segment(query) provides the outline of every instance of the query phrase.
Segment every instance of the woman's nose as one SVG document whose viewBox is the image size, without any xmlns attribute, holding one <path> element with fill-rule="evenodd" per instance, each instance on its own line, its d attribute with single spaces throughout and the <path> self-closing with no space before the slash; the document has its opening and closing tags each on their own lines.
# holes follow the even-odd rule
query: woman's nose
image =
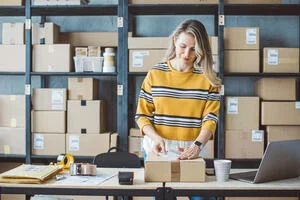
<svg viewBox="0 0 300 200">
<path fill-rule="evenodd" d="M 189 57 L 190 51 L 189 49 L 185 49 L 184 55 L 185 57 Z"/>
</svg>

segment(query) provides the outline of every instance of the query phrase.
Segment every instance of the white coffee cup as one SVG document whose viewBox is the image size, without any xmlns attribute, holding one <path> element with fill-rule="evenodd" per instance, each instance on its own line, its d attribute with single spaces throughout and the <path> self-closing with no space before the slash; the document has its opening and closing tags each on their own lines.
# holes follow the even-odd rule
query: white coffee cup
<svg viewBox="0 0 300 200">
<path fill-rule="evenodd" d="M 229 160 L 222 159 L 218 160 L 214 160 L 214 165 L 216 178 L 217 182 L 225 182 L 229 180 L 229 173 L 230 175 L 231 162 L 233 161 Z"/>
</svg>

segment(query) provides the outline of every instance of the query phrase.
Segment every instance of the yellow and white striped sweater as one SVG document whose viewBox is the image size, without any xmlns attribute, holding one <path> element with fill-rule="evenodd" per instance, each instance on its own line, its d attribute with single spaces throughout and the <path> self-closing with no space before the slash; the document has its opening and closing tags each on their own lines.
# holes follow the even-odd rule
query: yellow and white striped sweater
<svg viewBox="0 0 300 200">
<path fill-rule="evenodd" d="M 155 65 L 148 73 L 143 82 L 139 97 L 136 115 L 136 122 L 141 130 L 145 125 L 152 124 L 158 134 L 162 137 L 169 140 L 174 140 L 191 141 L 196 139 L 202 128 L 209 130 L 214 134 L 216 128 L 216 124 L 218 120 L 218 113 L 220 105 L 220 96 L 217 88 L 211 86 L 211 85 L 204 75 L 201 70 L 192 68 L 189 72 L 179 72 L 172 68 L 170 62 Z"/>
</svg>

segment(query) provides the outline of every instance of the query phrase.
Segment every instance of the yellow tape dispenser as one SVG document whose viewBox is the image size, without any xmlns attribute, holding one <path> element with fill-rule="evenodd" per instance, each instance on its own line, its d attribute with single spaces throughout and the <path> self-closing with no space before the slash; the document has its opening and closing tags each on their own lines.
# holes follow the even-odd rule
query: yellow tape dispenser
<svg viewBox="0 0 300 200">
<path fill-rule="evenodd" d="M 69 169 L 72 162 L 73 164 L 74 162 L 74 157 L 70 154 L 60 154 L 57 158 L 57 165 L 62 165 L 64 169 Z"/>
</svg>

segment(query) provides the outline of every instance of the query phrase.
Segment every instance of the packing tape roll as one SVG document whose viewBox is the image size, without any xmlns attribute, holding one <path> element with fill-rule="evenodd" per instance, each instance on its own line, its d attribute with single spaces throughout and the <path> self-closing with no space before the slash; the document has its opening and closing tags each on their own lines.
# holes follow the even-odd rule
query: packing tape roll
<svg viewBox="0 0 300 200">
<path fill-rule="evenodd" d="M 92 164 L 86 163 L 72 163 L 70 167 L 70 175 L 73 176 L 77 175 L 86 176 L 96 176 L 97 172 L 96 167 L 97 166 Z"/>
<path fill-rule="evenodd" d="M 57 165 L 62 165 L 64 169 L 69 169 L 71 164 L 74 163 L 74 157 L 70 154 L 60 154 L 57 158 Z"/>
</svg>

